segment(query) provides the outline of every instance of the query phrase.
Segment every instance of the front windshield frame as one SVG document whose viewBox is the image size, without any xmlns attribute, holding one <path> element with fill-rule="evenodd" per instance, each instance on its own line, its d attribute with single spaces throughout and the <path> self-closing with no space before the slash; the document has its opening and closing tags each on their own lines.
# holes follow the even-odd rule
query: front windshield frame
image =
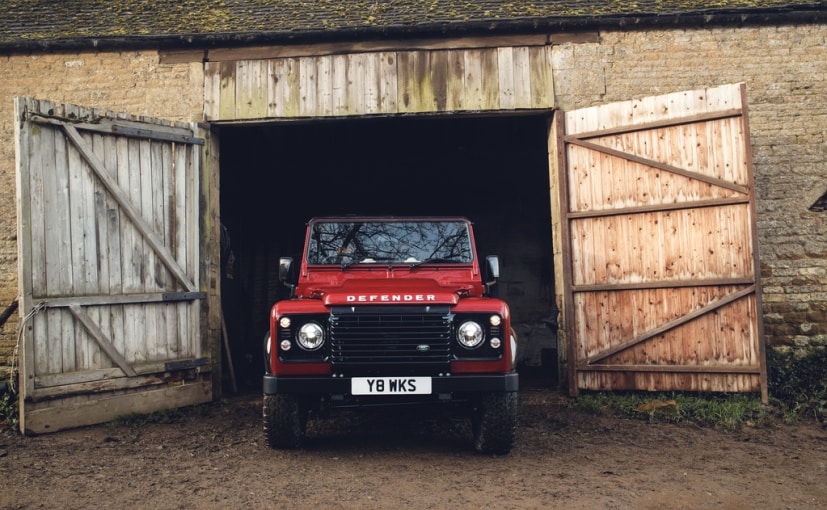
<svg viewBox="0 0 827 510">
<path fill-rule="evenodd" d="M 346 267 L 356 264 L 408 265 L 413 268 L 425 264 L 471 264 L 474 260 L 470 225 L 465 219 L 321 219 L 311 222 L 306 259 L 309 265 L 332 265 Z"/>
</svg>

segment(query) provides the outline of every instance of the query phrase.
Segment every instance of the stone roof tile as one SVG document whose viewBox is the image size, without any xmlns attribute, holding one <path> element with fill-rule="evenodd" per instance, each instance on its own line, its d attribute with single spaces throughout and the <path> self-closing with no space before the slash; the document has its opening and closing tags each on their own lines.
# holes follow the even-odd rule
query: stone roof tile
<svg viewBox="0 0 827 510">
<path fill-rule="evenodd" d="M 494 31 L 517 27 L 543 26 L 554 20 L 567 20 L 575 26 L 587 20 L 593 23 L 606 18 L 631 17 L 662 17 L 722 13 L 784 12 L 792 10 L 827 11 L 827 0 L 791 2 L 787 0 L 487 0 L 1 0 L 0 5 L 0 48 L 61 46 L 61 42 L 82 41 L 98 43 L 107 41 L 173 40 L 182 46 L 197 40 L 201 43 L 225 39 L 231 34 L 239 42 L 265 36 L 287 38 L 329 37 L 336 34 L 367 34 L 378 35 L 430 33 L 476 29 Z"/>
</svg>

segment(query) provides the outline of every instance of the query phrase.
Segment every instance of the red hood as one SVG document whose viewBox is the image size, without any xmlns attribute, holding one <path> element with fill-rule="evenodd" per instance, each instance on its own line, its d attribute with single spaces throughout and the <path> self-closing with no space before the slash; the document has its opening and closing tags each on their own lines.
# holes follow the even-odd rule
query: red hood
<svg viewBox="0 0 827 510">
<path fill-rule="evenodd" d="M 341 286 L 326 289 L 321 287 L 314 288 L 314 293 L 322 299 L 325 305 L 411 304 L 444 304 L 453 305 L 457 303 L 459 299 L 458 291 L 468 294 L 472 286 L 457 288 L 447 288 L 439 285 L 435 280 L 427 279 L 408 280 L 404 279 L 393 280 L 383 279 L 359 279 L 344 281 Z"/>
</svg>

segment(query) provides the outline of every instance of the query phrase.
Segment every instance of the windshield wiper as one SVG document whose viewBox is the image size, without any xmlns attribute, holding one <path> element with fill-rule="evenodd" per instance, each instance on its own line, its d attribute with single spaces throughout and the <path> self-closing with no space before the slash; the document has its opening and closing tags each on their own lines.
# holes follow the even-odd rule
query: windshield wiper
<svg viewBox="0 0 827 510">
<path fill-rule="evenodd" d="M 410 269 L 414 269 L 424 264 L 439 263 L 446 263 L 455 262 L 454 258 L 435 257 L 433 258 L 429 258 L 425 260 L 417 262 L 411 263 L 409 267 Z"/>
</svg>

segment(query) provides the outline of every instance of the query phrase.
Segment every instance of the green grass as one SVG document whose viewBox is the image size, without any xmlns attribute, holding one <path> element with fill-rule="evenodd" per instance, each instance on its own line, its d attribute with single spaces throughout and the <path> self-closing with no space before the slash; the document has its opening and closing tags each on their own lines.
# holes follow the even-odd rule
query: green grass
<svg viewBox="0 0 827 510">
<path fill-rule="evenodd" d="M 718 427 L 733 430 L 745 425 L 761 425 L 768 422 L 770 408 L 762 405 L 759 396 L 743 394 L 694 394 L 672 393 L 612 392 L 597 392 L 585 393 L 570 401 L 569 407 L 592 414 L 683 424 L 691 424 L 707 427 Z"/>
<path fill-rule="evenodd" d="M 588 413 L 678 423 L 690 423 L 702 426 L 713 426 L 728 429 L 736 429 L 745 425 L 759 426 L 768 424 L 778 418 L 788 424 L 809 420 L 827 422 L 827 346 L 814 346 L 792 349 L 767 348 L 769 405 L 762 405 L 757 395 L 743 394 L 722 394 L 615 392 L 585 393 L 570 402 L 571 407 Z"/>
<path fill-rule="evenodd" d="M 19 422 L 18 401 L 17 394 L 9 389 L 7 389 L 0 394 L 0 430 L 10 429 L 13 430 L 18 430 Z"/>
</svg>

